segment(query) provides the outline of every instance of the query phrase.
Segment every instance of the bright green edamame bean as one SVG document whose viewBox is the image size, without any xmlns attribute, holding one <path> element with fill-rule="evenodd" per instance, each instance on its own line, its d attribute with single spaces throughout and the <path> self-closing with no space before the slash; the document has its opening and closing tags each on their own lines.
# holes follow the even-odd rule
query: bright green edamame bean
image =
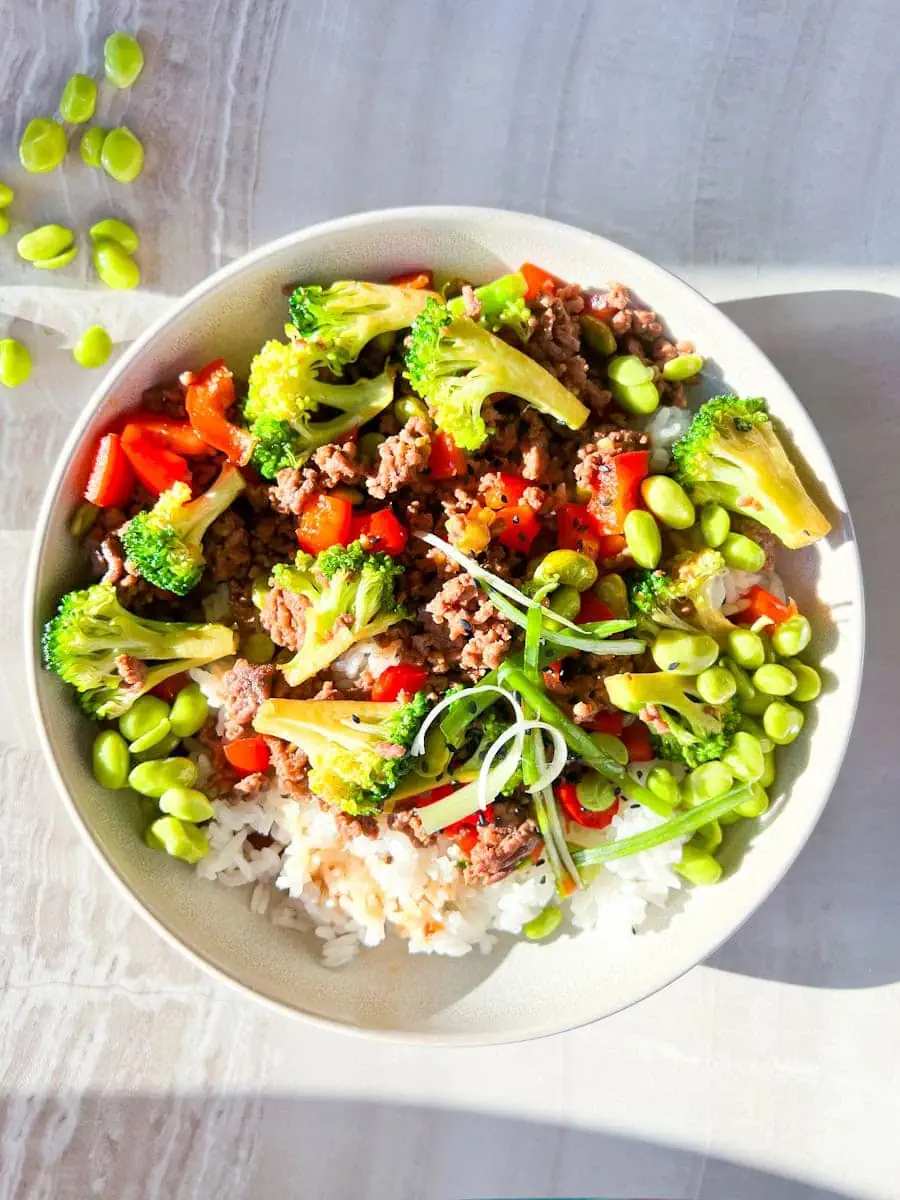
<svg viewBox="0 0 900 1200">
<path fill-rule="evenodd" d="M 683 795 L 688 806 L 693 807 L 728 791 L 733 786 L 733 773 L 723 762 L 714 761 L 702 764 L 688 774 L 683 782 Z"/>
<path fill-rule="evenodd" d="M 627 514 L 624 521 L 624 533 L 627 547 L 638 566 L 648 569 L 654 569 L 659 563 L 662 550 L 661 535 L 655 519 L 650 513 L 636 508 Z"/>
<path fill-rule="evenodd" d="M 564 586 L 556 589 L 547 599 L 547 603 L 550 610 L 565 619 L 572 620 L 576 618 L 581 606 L 581 595 L 576 588 L 569 586 Z"/>
<path fill-rule="evenodd" d="M 24 260 L 31 263 L 54 258 L 70 248 L 74 240 L 74 234 L 71 229 L 55 224 L 49 224 L 37 228 L 22 236 L 17 243 L 17 253 Z"/>
<path fill-rule="evenodd" d="M 660 396 L 654 380 L 654 370 L 635 355 L 624 355 L 611 358 L 607 365 L 610 388 L 617 404 L 625 411 L 638 414 L 648 414 L 654 412 L 659 404 Z"/>
<path fill-rule="evenodd" d="M 610 609 L 616 619 L 627 619 L 629 615 L 629 605 L 627 588 L 622 576 L 616 573 L 609 573 L 598 580 L 594 587 L 594 592 Z"/>
<path fill-rule="evenodd" d="M 254 606 L 261 611 L 264 606 L 269 590 L 269 577 L 266 573 L 254 577 L 251 586 L 251 599 Z"/>
<path fill-rule="evenodd" d="M 754 573 L 762 570 L 765 564 L 766 555 L 762 547 L 751 539 L 741 534 L 735 533 L 729 533 L 719 548 L 727 566 L 739 570 Z"/>
<path fill-rule="evenodd" d="M 69 265 L 77 256 L 79 251 L 77 246 L 72 246 L 70 249 L 62 253 L 51 258 L 35 261 L 32 265 L 36 268 L 46 270 L 58 269 Z"/>
<path fill-rule="evenodd" d="M 135 254 L 139 248 L 139 238 L 136 232 L 130 225 L 116 218 L 106 218 L 94 224 L 89 231 L 89 235 L 92 241 L 110 240 L 117 243 L 129 254 Z"/>
<path fill-rule="evenodd" d="M 757 691 L 755 688 L 750 698 L 738 701 L 738 708 L 741 713 L 761 717 L 772 702 L 773 698 L 767 694 Z"/>
<path fill-rule="evenodd" d="M 121 734 L 130 742 L 134 741 L 157 726 L 163 720 L 170 716 L 170 707 L 164 700 L 151 694 L 147 694 L 138 698 L 127 712 L 121 716 L 118 723 Z"/>
<path fill-rule="evenodd" d="M 640 487 L 641 495 L 647 507 L 664 524 L 673 529 L 682 530 L 690 528 L 694 523 L 696 515 L 694 505 L 680 484 L 668 475 L 651 475 L 643 480 Z"/>
<path fill-rule="evenodd" d="M 144 150 L 141 142 L 127 127 L 121 126 L 111 130 L 104 140 L 101 149 L 101 165 L 105 172 L 117 182 L 125 184 L 133 181 L 141 172 L 144 159 Z"/>
<path fill-rule="evenodd" d="M 772 647 L 780 657 L 793 657 L 806 649 L 810 642 L 812 633 L 810 623 L 805 617 L 799 615 L 788 619 L 776 627 L 771 635 Z"/>
<path fill-rule="evenodd" d="M 84 132 L 80 140 L 79 150 L 82 161 L 88 166 L 94 168 L 101 168 L 101 156 L 103 143 L 109 131 L 104 128 L 94 126 Z"/>
<path fill-rule="evenodd" d="M 47 173 L 58 167 L 65 157 L 67 147 L 65 133 L 60 123 L 48 118 L 34 118 L 26 127 L 19 145 L 19 159 L 25 170 L 31 173 Z"/>
<path fill-rule="evenodd" d="M 690 844 L 704 851 L 711 853 L 721 845 L 723 839 L 723 835 L 720 821 L 712 821 L 701 827 L 690 840 Z"/>
<path fill-rule="evenodd" d="M 105 365 L 113 351 L 113 342 L 107 330 L 101 325 L 95 325 L 88 328 L 77 341 L 72 352 L 76 363 L 86 369 L 96 369 Z"/>
<path fill-rule="evenodd" d="M 6 212 L 0 209 L 0 237 L 4 236 L 9 232 L 10 226 L 10 220 Z"/>
<path fill-rule="evenodd" d="M 190 822 L 184 822 L 173 816 L 161 817 L 151 825 L 150 830 L 167 854 L 189 863 L 196 863 L 207 854 L 209 846 L 208 838 L 205 833 Z"/>
<path fill-rule="evenodd" d="M 714 664 L 719 656 L 719 647 L 715 640 L 707 634 L 691 634 L 680 630 L 662 629 L 654 641 L 651 650 L 654 661 L 661 670 L 674 674 L 687 675 L 698 675 Z"/>
<path fill-rule="evenodd" d="M 126 290 L 136 287 L 140 282 L 140 271 L 136 263 L 122 248 L 118 243 L 108 240 L 95 243 L 93 251 L 94 266 L 101 281 L 111 288 L 119 290 Z"/>
<path fill-rule="evenodd" d="M 613 783 L 597 773 L 592 771 L 581 779 L 576 786 L 576 796 L 581 806 L 589 811 L 599 812 L 606 811 L 617 801 L 617 788 Z"/>
<path fill-rule="evenodd" d="M 4 182 L 0 181 L 0 210 L 9 207 L 13 202 L 15 193 L 13 189 Z"/>
<path fill-rule="evenodd" d="M 536 916 L 524 924 L 523 929 L 524 936 L 528 939 L 534 941 L 542 940 L 552 935 L 562 923 L 563 915 L 559 907 L 552 905 L 546 908 Z"/>
<path fill-rule="evenodd" d="M 172 731 L 180 738 L 192 737 L 205 725 L 209 710 L 208 702 L 198 683 L 190 683 L 180 690 L 173 701 L 169 717 Z"/>
<path fill-rule="evenodd" d="M 701 533 L 706 544 L 712 548 L 720 548 L 730 533 L 730 516 L 727 510 L 719 504 L 710 502 L 703 506 L 700 516 L 700 525 Z"/>
<path fill-rule="evenodd" d="M 579 318 L 583 346 L 604 358 L 615 354 L 617 347 L 616 338 L 608 324 L 604 321 L 587 313 L 582 313 Z"/>
<path fill-rule="evenodd" d="M 129 750 L 136 755 L 156 746 L 170 735 L 171 727 L 169 719 L 165 717 L 157 725 L 148 730 L 130 743 Z"/>
<path fill-rule="evenodd" d="M 64 121 L 71 124 L 84 124 L 93 117 L 96 105 L 97 87 L 95 80 L 82 74 L 75 74 L 66 82 L 60 102 L 60 112 Z"/>
<path fill-rule="evenodd" d="M 375 432 L 370 432 L 362 435 L 359 439 L 358 444 L 359 453 L 362 460 L 366 462 L 375 462 L 378 456 L 378 450 L 380 446 L 386 439 L 382 434 Z"/>
<path fill-rule="evenodd" d="M 140 45 L 134 37 L 122 31 L 116 31 L 107 38 L 104 47 L 104 71 L 109 82 L 119 89 L 131 87 L 136 81 L 144 67 L 144 56 Z"/>
<path fill-rule="evenodd" d="M 743 817 L 752 819 L 763 814 L 769 807 L 769 798 L 765 789 L 756 781 L 752 786 L 750 796 L 736 807 L 735 811 Z"/>
<path fill-rule="evenodd" d="M 691 883 L 697 886 L 707 886 L 716 884 L 721 878 L 723 869 L 720 863 L 709 853 L 688 843 L 683 846 L 681 863 L 673 864 L 675 870 Z"/>
<path fill-rule="evenodd" d="M 740 702 L 750 699 L 756 694 L 747 672 L 734 661 L 726 657 L 722 659 L 722 663 L 732 676 L 735 682 L 737 698 Z"/>
<path fill-rule="evenodd" d="M 809 702 L 815 700 L 821 692 L 821 678 L 816 670 L 798 661 L 790 660 L 790 668 L 796 679 L 796 685 L 792 695 L 792 700 L 802 702 Z"/>
<path fill-rule="evenodd" d="M 622 740 L 611 734 L 598 732 L 590 734 L 591 739 L 601 751 L 616 762 L 623 766 L 627 765 L 629 761 L 629 756 L 627 748 Z"/>
<path fill-rule="evenodd" d="M 158 761 L 145 761 L 140 763 L 131 770 L 128 782 L 134 790 L 146 796 L 158 798 L 168 789 L 174 787 L 191 787 L 196 783 L 198 772 L 196 763 L 185 757 L 174 757 Z"/>
<path fill-rule="evenodd" d="M 708 668 L 700 673 L 697 677 L 695 686 L 701 698 L 708 704 L 717 705 L 724 704 L 734 696 L 736 691 L 736 683 L 733 676 L 726 667 L 717 665 Z"/>
<path fill-rule="evenodd" d="M 428 410 L 422 401 L 413 396 L 404 396 L 395 401 L 393 408 L 394 415 L 403 425 L 414 418 L 427 418 Z"/>
<path fill-rule="evenodd" d="M 756 633 L 748 629 L 734 629 L 728 633 L 728 650 L 731 658 L 741 667 L 752 670 L 762 666 L 765 661 L 765 648 L 762 638 Z"/>
<path fill-rule="evenodd" d="M 722 762 L 731 771 L 734 778 L 740 782 L 751 783 L 758 781 L 764 773 L 765 763 L 763 751 L 759 739 L 747 732 L 740 731 L 735 734 L 731 744 L 722 757 Z"/>
<path fill-rule="evenodd" d="M 562 585 L 573 587 L 580 592 L 587 590 L 597 581 L 598 571 L 596 564 L 586 555 L 574 550 L 558 549 L 550 552 L 544 556 L 536 567 L 533 578 L 535 583 L 539 585 L 551 582 L 555 576 Z"/>
<path fill-rule="evenodd" d="M 15 339 L 7 338 L 0 340 L 0 385 L 10 388 L 21 386 L 29 379 L 32 369 L 32 362 L 30 353 L 25 345 Z"/>
<path fill-rule="evenodd" d="M 277 648 L 271 638 L 263 632 L 256 631 L 250 634 L 243 643 L 243 654 L 248 661 L 255 664 L 262 664 L 270 662 L 274 656 Z"/>
<path fill-rule="evenodd" d="M 705 360 L 701 355 L 694 353 L 687 353 L 668 360 L 664 364 L 662 369 L 663 377 L 667 380 L 680 382 L 694 377 L 702 370 Z"/>
<path fill-rule="evenodd" d="M 109 729 L 103 731 L 95 738 L 92 749 L 92 765 L 94 778 L 102 787 L 112 790 L 122 789 L 127 786 L 130 767 L 130 757 L 129 750 L 124 738 L 114 730 Z"/>
<path fill-rule="evenodd" d="M 162 812 L 187 822 L 198 823 L 211 819 L 214 814 L 213 806 L 203 792 L 192 788 L 176 787 L 164 792 L 159 801 L 159 807 Z"/>
<path fill-rule="evenodd" d="M 84 500 L 75 510 L 69 524 L 69 532 L 72 537 L 79 541 L 93 528 L 100 510 L 99 506 Z"/>
<path fill-rule="evenodd" d="M 766 734 L 776 745 L 787 745 L 793 742 L 802 730 L 805 719 L 803 712 L 781 700 L 775 700 L 767 707 L 763 716 L 763 723 Z"/>
<path fill-rule="evenodd" d="M 776 774 L 776 758 L 774 750 L 770 750 L 764 753 L 764 770 L 763 774 L 758 781 L 762 788 L 767 789 L 771 787 L 775 780 Z"/>
<path fill-rule="evenodd" d="M 674 808 L 680 803 L 681 791 L 679 782 L 670 770 L 661 766 L 654 766 L 648 774 L 646 781 L 647 788 L 656 796 Z"/>
<path fill-rule="evenodd" d="M 757 690 L 767 695 L 774 696 L 784 696 L 791 695 L 797 687 L 797 677 L 785 666 L 767 663 L 756 670 L 752 677 L 753 683 Z"/>
<path fill-rule="evenodd" d="M 175 733 L 170 732 L 166 737 L 148 749 L 133 755 L 135 761 L 140 763 L 167 759 L 178 746 L 181 740 Z"/>
</svg>

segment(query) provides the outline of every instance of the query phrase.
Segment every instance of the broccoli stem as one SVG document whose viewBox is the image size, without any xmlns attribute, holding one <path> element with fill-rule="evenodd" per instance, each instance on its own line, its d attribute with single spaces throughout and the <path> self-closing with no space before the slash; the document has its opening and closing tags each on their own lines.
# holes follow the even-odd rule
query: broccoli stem
<svg viewBox="0 0 900 1200">
<path fill-rule="evenodd" d="M 489 321 L 496 319 L 501 315 L 506 305 L 525 296 L 527 289 L 527 281 L 521 273 L 516 272 L 502 276 L 489 283 L 474 289 L 474 295 L 481 305 L 483 318 Z M 454 317 L 466 316 L 466 306 L 462 297 L 456 297 L 447 302 L 447 307 Z"/>
</svg>

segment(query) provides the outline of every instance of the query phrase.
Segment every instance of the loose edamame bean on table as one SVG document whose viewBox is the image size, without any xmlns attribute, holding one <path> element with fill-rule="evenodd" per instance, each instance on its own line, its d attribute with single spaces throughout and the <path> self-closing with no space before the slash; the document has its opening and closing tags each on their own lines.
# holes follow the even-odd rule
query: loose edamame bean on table
<svg viewBox="0 0 900 1200">
<path fill-rule="evenodd" d="M 118 89 L 130 88 L 137 80 L 144 66 L 144 55 L 139 42 L 132 36 L 122 31 L 116 31 L 107 38 L 104 47 L 104 68 L 107 79 Z"/>
<path fill-rule="evenodd" d="M 132 226 L 116 218 L 106 218 L 94 224 L 89 231 L 89 236 L 93 242 L 108 240 L 118 243 L 128 254 L 135 254 L 139 248 L 139 238 Z"/>
<path fill-rule="evenodd" d="M 136 287 L 140 281 L 140 270 L 136 263 L 118 243 L 108 240 L 104 240 L 94 244 L 93 255 L 94 266 L 101 281 L 111 288 L 118 290 L 127 290 Z"/>
<path fill-rule="evenodd" d="M 128 127 L 121 126 L 111 130 L 104 140 L 101 149 L 101 165 L 106 173 L 117 182 L 125 184 L 133 181 L 141 172 L 144 159 L 144 150 L 141 142 Z"/>
<path fill-rule="evenodd" d="M 697 676 L 696 687 L 700 696 L 707 704 L 720 705 L 725 703 L 735 695 L 737 686 L 734 677 L 726 667 L 717 665 L 710 667 L 703 671 Z"/>
<path fill-rule="evenodd" d="M 4 236 L 9 232 L 10 224 L 10 220 L 6 212 L 0 209 L 0 237 Z"/>
<path fill-rule="evenodd" d="M 79 250 L 77 246 L 72 246 L 67 250 L 51 258 L 37 260 L 32 265 L 36 268 L 44 270 L 58 269 L 69 265 L 77 257 Z"/>
<path fill-rule="evenodd" d="M 173 700 L 169 717 L 172 731 L 180 738 L 192 737 L 206 724 L 209 710 L 208 702 L 199 685 L 192 682 L 181 689 Z"/>
<path fill-rule="evenodd" d="M 46 173 L 55 169 L 65 158 L 67 147 L 65 132 L 59 123 L 49 118 L 34 118 L 26 127 L 19 145 L 19 158 L 22 165 L 28 173 Z"/>
<path fill-rule="evenodd" d="M 777 745 L 787 745 L 796 740 L 803 727 L 805 719 L 803 712 L 781 700 L 774 700 L 766 709 L 763 715 L 763 726 L 768 737 Z"/>
<path fill-rule="evenodd" d="M 796 685 L 792 695 L 792 700 L 800 702 L 809 702 L 816 699 L 821 691 L 821 678 L 815 669 L 795 660 L 790 660 L 788 664 L 796 680 Z"/>
<path fill-rule="evenodd" d="M 640 486 L 641 495 L 646 505 L 657 518 L 670 528 L 678 530 L 688 529 L 694 524 L 695 514 L 694 505 L 680 484 L 668 475 L 650 475 L 643 480 Z"/>
<path fill-rule="evenodd" d="M 627 514 L 624 521 L 624 534 L 627 547 L 638 566 L 648 569 L 654 569 L 659 563 L 662 550 L 661 534 L 655 519 L 650 513 L 636 508 Z"/>
<path fill-rule="evenodd" d="M 64 121 L 71 124 L 84 124 L 93 117 L 96 105 L 97 85 L 94 79 L 82 74 L 75 74 L 66 82 L 60 102 L 60 112 Z"/>
<path fill-rule="evenodd" d="M 0 385 L 10 388 L 14 388 L 22 385 L 29 379 L 32 369 L 32 362 L 30 353 L 24 344 L 12 338 L 0 339 Z"/>
<path fill-rule="evenodd" d="M 714 664 L 719 656 L 719 647 L 715 640 L 707 634 L 694 634 L 679 630 L 664 629 L 656 636 L 651 649 L 652 657 L 661 670 L 678 675 L 698 675 Z"/>
<path fill-rule="evenodd" d="M 577 551 L 569 549 L 559 549 L 548 552 L 538 563 L 532 576 L 536 585 L 548 584 L 556 577 L 561 585 L 573 587 L 580 592 L 587 590 L 597 581 L 598 570 L 594 561 L 588 556 Z"/>
<path fill-rule="evenodd" d="M 712 548 L 718 548 L 724 543 L 730 532 L 731 523 L 728 511 L 721 505 L 710 502 L 703 506 L 700 516 L 700 525 L 701 533 L 706 544 Z"/>
<path fill-rule="evenodd" d="M 756 542 L 742 534 L 734 533 L 729 533 L 719 548 L 727 566 L 735 569 L 753 573 L 761 571 L 764 567 L 766 558 L 765 551 Z"/>
<path fill-rule="evenodd" d="M 765 661 L 765 648 L 762 638 L 756 633 L 749 629 L 735 629 L 728 633 L 728 650 L 731 657 L 739 666 L 752 670 L 762 666 Z"/>
<path fill-rule="evenodd" d="M 535 941 L 542 940 L 552 935 L 563 921 L 563 914 L 559 907 L 551 905 L 529 921 L 523 927 L 524 936 L 529 940 Z"/>
<path fill-rule="evenodd" d="M 85 131 L 81 137 L 79 147 L 80 156 L 85 165 L 94 168 L 101 168 L 101 155 L 103 143 L 109 131 L 104 128 L 94 126 Z"/>
<path fill-rule="evenodd" d="M 776 696 L 787 696 L 793 693 L 797 684 L 797 677 L 785 666 L 768 663 L 756 669 L 752 677 L 753 683 L 757 690 L 767 695 Z"/>
<path fill-rule="evenodd" d="M 128 782 L 134 790 L 146 796 L 158 798 L 171 787 L 193 787 L 197 780 L 198 768 L 194 761 L 185 757 L 174 757 L 156 761 L 141 762 L 130 771 Z"/>
<path fill-rule="evenodd" d="M 797 615 L 776 626 L 771 635 L 772 647 L 780 657 L 792 657 L 800 653 L 807 648 L 811 639 L 811 627 L 807 618 Z"/>
<path fill-rule="evenodd" d="M 683 381 L 694 377 L 702 370 L 705 360 L 701 355 L 694 353 L 687 353 L 668 360 L 663 364 L 662 373 L 665 379 L 671 381 Z"/>
<path fill-rule="evenodd" d="M 94 325 L 87 329 L 80 337 L 73 348 L 73 356 L 77 364 L 87 369 L 96 369 L 105 365 L 111 355 L 113 347 L 112 340 L 107 330 L 101 325 Z"/>
<path fill-rule="evenodd" d="M 166 790 L 159 799 L 159 807 L 162 812 L 182 820 L 197 823 L 209 820 L 214 816 L 214 810 L 207 796 L 201 791 L 192 788 L 177 787 Z"/>
<path fill-rule="evenodd" d="M 36 263 L 42 260 L 52 259 L 68 250 L 73 244 L 74 234 L 71 229 L 53 223 L 36 228 L 21 237 L 17 243 L 17 254 L 28 263 Z"/>
<path fill-rule="evenodd" d="M 130 755 L 128 747 L 122 735 L 114 730 L 109 729 L 103 731 L 95 738 L 92 749 L 92 766 L 94 777 L 99 784 L 106 789 L 117 790 L 127 787 L 130 767 Z"/>
<path fill-rule="evenodd" d="M 13 202 L 15 193 L 13 189 L 4 182 L 0 181 L 0 210 L 9 207 Z"/>
</svg>

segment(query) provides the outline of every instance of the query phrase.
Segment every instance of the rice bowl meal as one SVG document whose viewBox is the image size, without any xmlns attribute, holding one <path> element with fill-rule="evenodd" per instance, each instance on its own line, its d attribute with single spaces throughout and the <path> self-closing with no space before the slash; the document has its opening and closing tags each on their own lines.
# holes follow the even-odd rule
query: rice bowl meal
<svg viewBox="0 0 900 1200">
<path fill-rule="evenodd" d="M 83 547 L 84 584 L 64 596 L 44 632 L 45 665 L 71 686 L 87 716 L 98 723 L 92 757 L 95 781 L 141 811 L 147 847 L 191 865 L 201 880 L 246 889 L 250 908 L 282 926 L 314 931 L 331 968 L 394 935 L 413 952 L 453 956 L 490 951 L 504 934 L 539 941 L 568 930 L 613 939 L 666 920 L 692 888 L 716 885 L 730 830 L 767 812 L 778 747 L 796 740 L 822 684 L 810 657 L 811 625 L 787 593 L 778 568 L 786 556 L 823 538 L 831 528 L 788 457 L 764 400 L 724 393 L 694 406 L 705 358 L 619 283 L 598 287 L 566 282 L 529 263 L 478 286 L 422 271 L 383 282 L 351 280 L 294 287 L 286 303 L 284 335 L 261 346 L 244 381 L 221 358 L 153 387 L 100 436 L 71 532 Z"/>
</svg>

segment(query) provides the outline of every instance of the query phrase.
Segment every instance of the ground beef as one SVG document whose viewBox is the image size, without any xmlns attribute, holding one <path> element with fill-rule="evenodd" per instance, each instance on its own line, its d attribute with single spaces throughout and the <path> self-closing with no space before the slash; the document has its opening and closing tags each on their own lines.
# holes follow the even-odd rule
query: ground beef
<svg viewBox="0 0 900 1200">
<path fill-rule="evenodd" d="M 261 571 L 268 573 L 276 563 L 291 561 L 297 553 L 296 522 L 293 516 L 279 513 L 268 508 L 260 513 L 253 513 L 247 524 L 252 565 Z"/>
<path fill-rule="evenodd" d="M 416 844 L 420 846 L 429 846 L 434 844 L 437 839 L 436 835 L 432 835 L 427 833 L 417 812 L 413 809 L 394 811 L 387 817 L 389 828 L 403 832 Z"/>
<path fill-rule="evenodd" d="M 275 484 L 269 490 L 271 504 L 280 513 L 299 515 L 310 496 L 317 491 L 330 489 L 342 484 L 353 485 L 360 479 L 361 473 L 356 461 L 356 444 L 348 440 L 343 445 L 329 444 L 318 448 L 308 463 L 303 468 L 286 468 L 278 473 Z"/>
<path fill-rule="evenodd" d="M 398 433 L 387 438 L 378 448 L 379 461 L 375 473 L 367 479 L 366 486 L 369 494 L 378 499 L 382 499 L 404 487 L 411 486 L 417 483 L 422 473 L 427 470 L 432 444 L 432 428 L 428 421 L 420 417 L 414 417 L 408 421 Z"/>
<path fill-rule="evenodd" d="M 567 284 L 552 293 L 541 295 L 536 302 L 537 323 L 525 347 L 527 354 L 543 366 L 565 386 L 595 411 L 600 412 L 609 404 L 610 394 L 590 376 L 588 364 L 581 352 L 581 330 L 579 317 L 585 306 L 584 296 L 578 284 Z"/>
<path fill-rule="evenodd" d="M 139 689 L 146 679 L 147 675 L 147 668 L 143 661 L 133 656 L 123 653 L 115 657 L 115 668 L 128 689 Z"/>
<path fill-rule="evenodd" d="M 223 797 L 231 793 L 240 781 L 240 777 L 225 757 L 223 741 L 217 729 L 217 716 L 211 715 L 202 730 L 196 735 L 197 739 L 207 752 L 210 760 L 210 772 L 204 784 L 204 790 L 214 797 Z"/>
<path fill-rule="evenodd" d="M 549 480 L 551 461 L 549 445 L 549 437 L 546 427 L 538 414 L 532 410 L 525 410 L 523 416 L 526 429 L 519 441 L 519 447 L 522 462 L 521 473 L 525 479 L 540 483 Z"/>
<path fill-rule="evenodd" d="M 345 836 L 352 837 L 364 836 L 370 838 L 376 838 L 379 834 L 379 828 L 377 818 L 371 815 L 352 815 L 328 806 L 334 814 L 338 824 Z"/>
<path fill-rule="evenodd" d="M 570 679 L 563 675 L 562 694 L 571 705 L 573 719 L 580 724 L 588 724 L 598 713 L 618 711 L 609 699 L 605 682 L 609 676 L 633 670 L 632 659 L 624 657 L 604 657 L 596 655 L 585 655 L 579 660 L 580 672 Z"/>
<path fill-rule="evenodd" d="M 731 514 L 731 524 L 732 530 L 749 538 L 762 548 L 767 558 L 762 569 L 766 571 L 773 571 L 775 567 L 775 553 L 779 543 L 775 535 L 764 526 L 752 518 L 744 515 Z"/>
<path fill-rule="evenodd" d="M 589 491 L 595 499 L 594 503 L 604 506 L 613 504 L 618 491 L 613 461 L 620 454 L 649 448 L 650 442 L 647 434 L 633 430 L 610 427 L 597 431 L 594 439 L 578 448 L 574 474 L 577 485 Z"/>
<path fill-rule="evenodd" d="M 185 405 L 185 399 L 186 389 L 180 380 L 176 379 L 170 382 L 157 385 L 144 391 L 141 401 L 141 408 L 181 421 L 187 420 Z"/>
<path fill-rule="evenodd" d="M 471 319 L 477 321 L 481 316 L 482 310 L 482 306 L 481 302 L 475 294 L 474 288 L 469 284 L 463 284 L 460 291 L 460 295 L 463 301 L 465 315 Z"/>
<path fill-rule="evenodd" d="M 480 590 L 469 574 L 461 574 L 448 580 L 426 607 L 426 611 L 438 626 L 444 626 L 452 643 L 461 649 L 458 665 L 472 678 L 477 678 L 486 671 L 498 667 L 508 650 L 512 638 L 510 626 Z"/>
<path fill-rule="evenodd" d="M 243 519 L 232 509 L 228 509 L 209 528 L 203 540 L 203 550 L 209 579 L 216 582 L 245 579 L 249 572 L 251 561 L 249 535 Z"/>
<path fill-rule="evenodd" d="M 252 664 L 246 659 L 238 658 L 232 668 L 222 676 L 221 683 L 224 695 L 223 705 L 226 721 L 224 730 L 225 738 L 229 741 L 240 737 L 247 732 L 261 704 L 270 698 L 276 669 L 275 664 Z"/>
<path fill-rule="evenodd" d="M 285 797 L 302 800 L 309 800 L 311 795 L 307 784 L 308 760 L 304 751 L 278 738 L 266 737 L 266 741 L 271 757 L 271 763 L 274 768 L 278 790 Z"/>
<path fill-rule="evenodd" d="M 269 636 L 276 644 L 294 652 L 298 651 L 302 646 L 305 638 L 305 610 L 310 606 L 307 598 L 292 591 L 275 586 L 269 590 L 260 616 L 260 623 Z"/>
<path fill-rule="evenodd" d="M 114 533 L 110 533 L 101 541 L 96 552 L 98 556 L 98 565 L 103 564 L 105 569 L 100 582 L 114 585 L 118 585 L 126 575 L 124 551 L 118 536 Z"/>
<path fill-rule="evenodd" d="M 264 772 L 255 772 L 238 780 L 233 786 L 233 791 L 242 795 L 251 795 L 263 790 L 269 785 L 269 776 Z"/>
<path fill-rule="evenodd" d="M 464 875 L 466 882 L 472 886 L 488 886 L 501 881 L 517 866 L 532 854 L 541 841 L 535 822 L 529 819 L 512 831 L 493 823 L 478 827 L 478 841 L 471 851 L 470 859 L 465 868 Z"/>
</svg>

